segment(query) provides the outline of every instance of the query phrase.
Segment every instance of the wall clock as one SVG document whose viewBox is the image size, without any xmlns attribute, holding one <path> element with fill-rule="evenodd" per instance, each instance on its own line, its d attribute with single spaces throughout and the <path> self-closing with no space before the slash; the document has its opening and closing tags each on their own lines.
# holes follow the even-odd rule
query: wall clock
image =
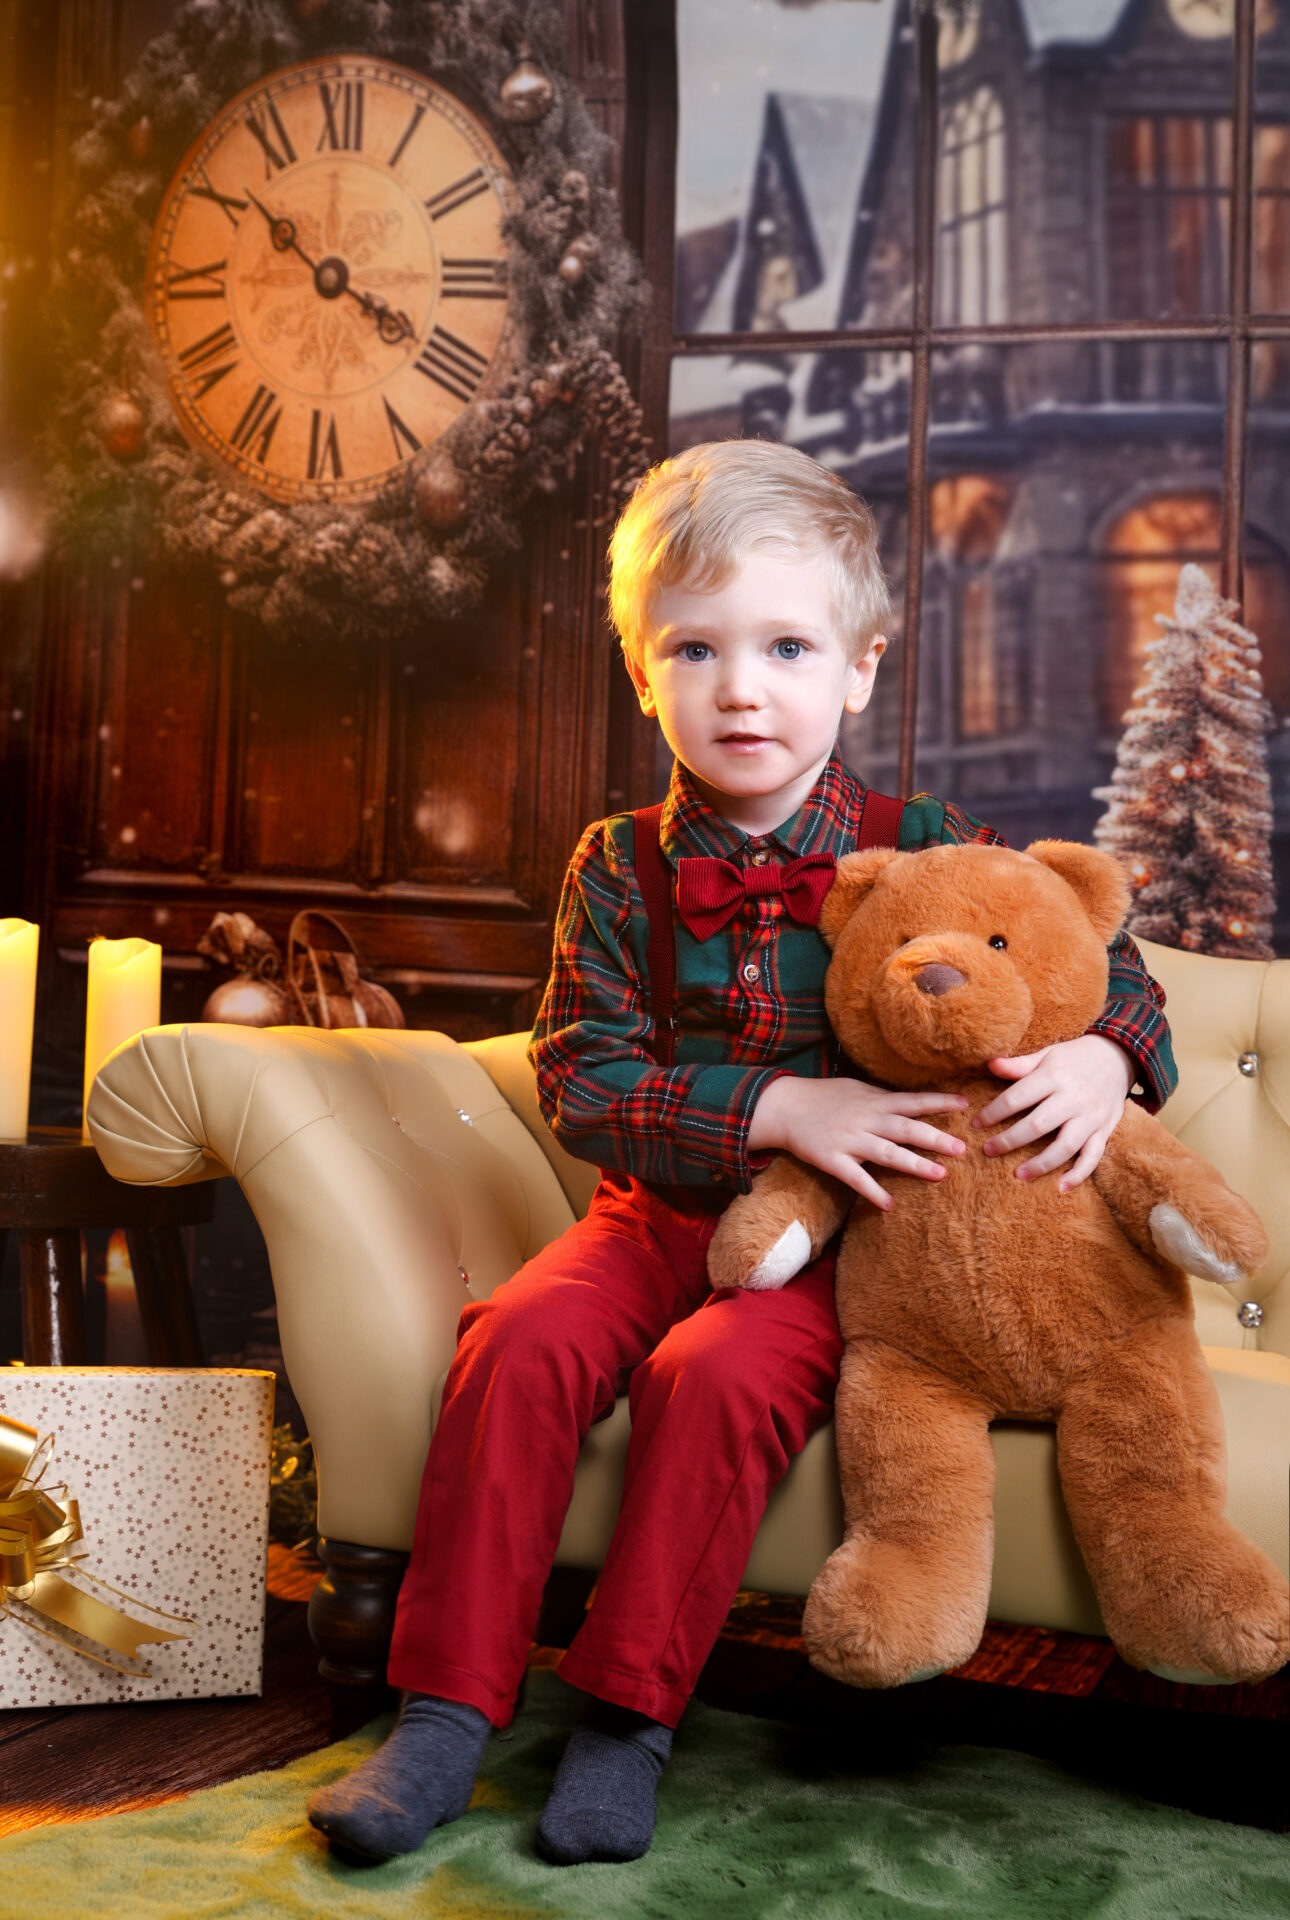
<svg viewBox="0 0 1290 1920">
<path fill-rule="evenodd" d="M 487 130 L 460 100 L 428 78 L 385 61 L 347 55 L 283 68 L 232 98 L 193 144 L 161 201 L 146 273 L 150 317 L 177 417 L 188 437 L 259 490 L 284 502 L 372 497 L 404 462 L 442 437 L 507 367 L 512 324 L 503 222 L 514 193 L 509 169 Z"/>
<path fill-rule="evenodd" d="M 152 561 L 210 570 L 234 608 L 281 632 L 369 644 L 478 605 L 493 564 L 519 547 L 530 504 L 559 490 L 591 437 L 599 443 L 593 516 L 606 521 L 649 461 L 639 411 L 611 345 L 644 308 L 639 267 L 625 241 L 610 175 L 610 146 L 562 69 L 560 10 L 542 0 L 400 0 L 397 7 L 345 0 L 184 0 L 111 100 L 100 101 L 74 150 L 68 212 L 59 229 L 45 318 L 57 384 L 42 445 L 46 496 L 59 551 L 141 576 Z"/>
</svg>

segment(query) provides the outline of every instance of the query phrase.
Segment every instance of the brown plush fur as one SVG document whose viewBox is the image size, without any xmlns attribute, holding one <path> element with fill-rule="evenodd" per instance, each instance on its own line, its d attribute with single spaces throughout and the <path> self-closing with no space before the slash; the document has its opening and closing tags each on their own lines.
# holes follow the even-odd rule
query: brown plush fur
<svg viewBox="0 0 1290 1920">
<path fill-rule="evenodd" d="M 1084 847 L 1041 841 L 1024 854 L 989 848 L 936 848 L 914 856 L 877 850 L 844 858 L 820 923 L 834 950 L 825 988 L 830 1018 L 848 1054 L 869 1079 L 962 1091 L 971 1107 L 935 1121 L 968 1144 L 937 1185 L 884 1171 L 895 1205 L 886 1213 L 860 1202 L 850 1211 L 836 1269 L 839 1317 L 846 1345 L 835 1420 L 847 1535 L 814 1582 L 803 1623 L 812 1662 L 856 1686 L 888 1686 L 961 1664 L 975 1651 L 985 1622 L 993 1553 L 991 1419 L 1054 1422 L 1063 1495 L 1113 1642 L 1130 1663 L 1194 1679 L 1250 1680 L 1265 1677 L 1290 1658 L 1290 1589 L 1271 1561 L 1224 1520 L 1225 1445 L 1217 1397 L 1195 1336 L 1190 1285 L 1162 1248 L 1187 1247 L 1191 1267 L 1235 1285 L 1266 1258 L 1267 1241 L 1257 1217 L 1210 1166 L 1130 1104 L 1093 1178 L 1063 1196 L 1054 1175 L 1018 1182 L 1018 1156 L 987 1157 L 970 1117 L 1001 1091 L 983 1062 L 1081 1034 L 1103 1006 L 1107 986 L 1106 945 L 1125 911 L 1125 882 L 1111 857 Z M 784 1155 L 725 1213 L 709 1254 L 714 1285 L 782 1285 L 768 1256 L 786 1234 L 817 1252 L 852 1208 L 852 1192 Z"/>
</svg>

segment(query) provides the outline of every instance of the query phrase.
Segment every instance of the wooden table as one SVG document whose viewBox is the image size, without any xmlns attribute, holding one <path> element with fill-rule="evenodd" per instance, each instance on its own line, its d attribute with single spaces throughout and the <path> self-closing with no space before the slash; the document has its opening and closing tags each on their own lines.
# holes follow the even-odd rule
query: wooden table
<svg viewBox="0 0 1290 1920">
<path fill-rule="evenodd" d="M 152 1365 L 200 1366 L 204 1363 L 180 1227 L 210 1221 L 214 1190 L 208 1181 L 180 1187 L 133 1186 L 113 1179 L 78 1129 L 31 1127 L 24 1141 L 0 1141 L 0 1258 L 7 1230 L 19 1232 L 23 1317 L 23 1359 L 30 1365 L 72 1365 L 85 1363 L 85 1339 L 80 1234 L 86 1228 L 124 1228 L 149 1357 Z"/>
</svg>

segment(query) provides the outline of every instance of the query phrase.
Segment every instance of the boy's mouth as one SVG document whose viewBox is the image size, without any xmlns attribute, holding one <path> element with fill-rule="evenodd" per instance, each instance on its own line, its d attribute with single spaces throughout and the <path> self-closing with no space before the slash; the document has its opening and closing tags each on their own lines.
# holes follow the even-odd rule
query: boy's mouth
<svg viewBox="0 0 1290 1920">
<path fill-rule="evenodd" d="M 751 733 L 739 732 L 719 736 L 717 743 L 738 749 L 751 750 L 772 744 L 772 738 Z"/>
</svg>

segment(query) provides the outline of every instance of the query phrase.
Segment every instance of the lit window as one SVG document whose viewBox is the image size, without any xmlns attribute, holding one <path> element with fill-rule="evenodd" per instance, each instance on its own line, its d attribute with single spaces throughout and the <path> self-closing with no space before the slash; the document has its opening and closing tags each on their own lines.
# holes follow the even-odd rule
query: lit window
<svg viewBox="0 0 1290 1920">
<path fill-rule="evenodd" d="M 1139 115 L 1113 119 L 1108 126 L 1106 241 L 1109 310 L 1113 317 L 1218 312 L 1227 307 L 1226 267 L 1231 145 L 1231 120 L 1217 116 Z"/>
<path fill-rule="evenodd" d="M 1003 322 L 1007 317 L 1004 111 L 990 88 L 981 88 L 946 112 L 942 126 L 939 195 L 939 250 L 937 266 L 937 317 L 941 323 L 966 325 Z"/>
<path fill-rule="evenodd" d="M 1143 685 L 1147 671 L 1146 650 L 1162 633 L 1157 615 L 1172 616 L 1181 566 L 1188 561 L 1203 565 L 1217 583 L 1219 575 L 1222 506 L 1217 492 L 1206 490 L 1156 496 L 1129 509 L 1115 521 L 1104 542 L 1107 617 L 1100 692 L 1103 727 L 1118 735 L 1135 692 Z M 1285 558 L 1267 537 L 1251 530 L 1244 567 L 1244 622 L 1259 640 L 1265 689 L 1278 715 L 1290 714 L 1290 576 Z"/>
<path fill-rule="evenodd" d="M 1023 664 L 1019 652 L 1025 637 L 1001 632 L 992 566 L 1012 505 L 1012 485 L 991 475 L 965 474 L 937 481 L 929 493 L 929 524 L 932 546 L 931 562 L 942 589 L 956 697 L 958 736 L 963 739 L 993 738 L 1023 726 L 1026 701 Z"/>
</svg>

